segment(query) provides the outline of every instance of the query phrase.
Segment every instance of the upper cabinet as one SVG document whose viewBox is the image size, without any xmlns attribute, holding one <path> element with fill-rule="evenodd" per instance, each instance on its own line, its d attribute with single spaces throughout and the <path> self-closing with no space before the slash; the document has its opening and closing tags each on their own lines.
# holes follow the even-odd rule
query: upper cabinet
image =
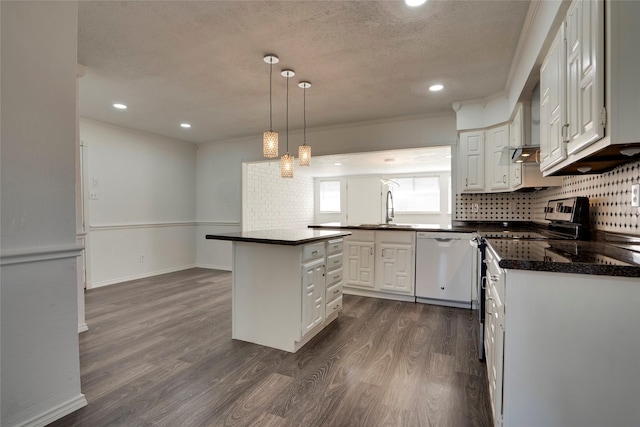
<svg viewBox="0 0 640 427">
<path fill-rule="evenodd" d="M 485 131 L 476 131 L 472 132 L 461 132 L 460 137 L 458 163 L 460 192 L 483 192 L 485 189 L 485 142 L 484 144 L 485 135 Z"/>
<path fill-rule="evenodd" d="M 543 177 L 537 162 L 523 164 L 512 161 L 511 156 L 515 148 L 527 145 L 527 128 L 526 124 L 531 110 L 520 102 L 516 108 L 511 122 L 482 130 L 460 133 L 459 151 L 457 163 L 458 171 L 458 193 L 487 193 L 512 191 L 527 187 L 544 187 L 561 185 L 561 178 L 555 177 Z"/>
<path fill-rule="evenodd" d="M 573 0 L 564 20 L 543 62 L 540 73 L 541 103 L 541 168 L 545 174 L 575 174 L 587 172 L 603 172 L 631 158 L 621 153 L 627 144 L 640 144 L 640 122 L 638 114 L 640 110 L 640 57 L 637 53 L 640 36 L 640 2 L 634 1 Z"/>
</svg>

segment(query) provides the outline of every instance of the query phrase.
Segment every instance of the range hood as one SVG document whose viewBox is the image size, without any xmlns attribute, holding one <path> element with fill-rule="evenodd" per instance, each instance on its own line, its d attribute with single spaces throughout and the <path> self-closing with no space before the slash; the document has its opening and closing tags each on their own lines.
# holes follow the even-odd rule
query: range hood
<svg viewBox="0 0 640 427">
<path fill-rule="evenodd" d="M 507 151 L 508 150 L 510 162 L 515 163 L 540 163 L 540 146 L 524 146 L 522 147 L 506 147 Z"/>
</svg>

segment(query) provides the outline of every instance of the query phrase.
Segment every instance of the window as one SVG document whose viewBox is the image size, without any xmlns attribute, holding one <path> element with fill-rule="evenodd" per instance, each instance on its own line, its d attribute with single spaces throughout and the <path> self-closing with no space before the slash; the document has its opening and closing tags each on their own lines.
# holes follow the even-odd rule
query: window
<svg viewBox="0 0 640 427">
<path fill-rule="evenodd" d="M 430 212 L 440 212 L 440 193 L 439 176 L 426 177 L 394 178 L 393 180 L 399 184 L 399 186 L 394 186 L 392 190 L 394 201 L 394 207 L 396 212 L 403 213 Z"/>
<path fill-rule="evenodd" d="M 320 181 L 320 201 L 319 199 L 320 207 L 320 212 L 327 213 L 339 213 L 341 208 L 340 201 L 340 180 L 332 180 L 330 181 Z"/>
</svg>

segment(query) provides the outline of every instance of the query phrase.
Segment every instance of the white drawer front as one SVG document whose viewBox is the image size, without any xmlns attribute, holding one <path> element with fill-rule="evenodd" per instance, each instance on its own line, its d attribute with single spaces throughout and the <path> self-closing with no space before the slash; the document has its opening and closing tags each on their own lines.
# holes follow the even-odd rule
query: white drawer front
<svg viewBox="0 0 640 427">
<path fill-rule="evenodd" d="M 331 286 L 326 289 L 326 301 L 331 301 L 336 298 L 342 295 L 343 291 L 343 286 L 342 282 L 339 282 Z"/>
<path fill-rule="evenodd" d="M 342 296 L 341 296 L 326 305 L 326 317 L 328 317 L 332 314 L 338 311 L 342 308 Z"/>
<path fill-rule="evenodd" d="M 334 240 L 331 240 L 327 242 L 327 254 L 331 254 L 342 253 L 343 251 L 343 239 L 338 239 Z"/>
<path fill-rule="evenodd" d="M 305 245 L 303 249 L 303 261 L 307 261 L 324 257 L 325 253 L 324 246 L 324 242 L 319 243 L 306 245 Z"/>
<path fill-rule="evenodd" d="M 327 257 L 327 270 L 329 271 L 337 269 L 342 267 L 343 263 L 343 255 L 342 253 L 338 253 Z"/>
<path fill-rule="evenodd" d="M 330 287 L 336 283 L 341 282 L 343 278 L 343 270 L 344 269 L 340 268 L 339 269 L 332 271 L 326 273 L 326 284 L 327 288 Z"/>
</svg>

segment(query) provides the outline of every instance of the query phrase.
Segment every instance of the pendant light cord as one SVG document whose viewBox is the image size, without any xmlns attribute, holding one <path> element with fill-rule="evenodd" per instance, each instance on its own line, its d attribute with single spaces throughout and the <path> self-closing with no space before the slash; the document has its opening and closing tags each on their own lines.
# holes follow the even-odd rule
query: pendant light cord
<svg viewBox="0 0 640 427">
<path fill-rule="evenodd" d="M 273 59 L 269 59 L 270 69 L 270 101 L 269 105 L 270 115 L 270 131 L 274 130 L 273 129 L 272 122 L 272 71 Z"/>
<path fill-rule="evenodd" d="M 289 86 L 289 77 L 287 77 L 286 92 L 286 151 L 288 155 L 288 114 L 289 108 L 288 104 Z"/>
<path fill-rule="evenodd" d="M 304 129 L 304 133 L 303 131 L 304 136 L 303 141 L 303 145 L 306 145 L 306 98 L 306 87 L 304 87 L 303 90 L 303 111 Z"/>
</svg>

